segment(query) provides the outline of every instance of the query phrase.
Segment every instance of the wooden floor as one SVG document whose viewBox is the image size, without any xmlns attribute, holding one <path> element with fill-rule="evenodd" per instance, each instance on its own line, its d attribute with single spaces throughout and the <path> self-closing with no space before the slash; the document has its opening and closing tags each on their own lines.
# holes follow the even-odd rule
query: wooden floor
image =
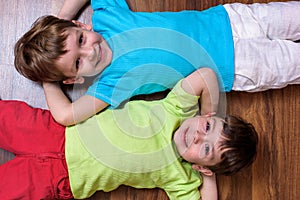
<svg viewBox="0 0 300 200">
<path fill-rule="evenodd" d="M 219 200 L 299 200 L 300 192 L 300 122 L 300 85 L 296 86 L 289 86 L 283 89 L 257 93 L 231 92 L 227 94 L 227 111 L 231 114 L 239 115 L 255 125 L 260 136 L 257 159 L 253 165 L 235 176 L 229 177 L 218 176 Z M 30 26 L 37 17 L 47 14 L 56 14 L 62 3 L 62 0 L 0 0 L 0 5 L 1 9 L 0 16 L 0 36 L 1 40 L 0 45 L 0 97 L 3 99 L 18 99 L 26 102 L 33 106 L 38 107 L 47 108 L 42 88 L 39 84 L 35 84 L 19 75 L 15 70 L 13 66 L 13 46 L 15 42 Z M 184 9 L 195 9 L 202 10 L 221 3 L 244 2 L 244 3 L 261 2 L 269 2 L 260 0 L 261 1 L 241 0 L 239 1 L 229 0 L 128 0 L 129 4 L 134 11 L 176 11 Z M 144 190 L 140 190 L 123 186 L 118 189 L 110 193 L 98 192 L 89 199 L 128 200 L 138 199 L 149 200 L 162 200 L 167 198 L 164 192 L 158 189 Z M 80 20 L 90 24 L 91 11 L 90 7 L 87 7 L 80 16 Z M 0 163 L 3 163 L 12 158 L 13 155 L 0 149 Z"/>
</svg>

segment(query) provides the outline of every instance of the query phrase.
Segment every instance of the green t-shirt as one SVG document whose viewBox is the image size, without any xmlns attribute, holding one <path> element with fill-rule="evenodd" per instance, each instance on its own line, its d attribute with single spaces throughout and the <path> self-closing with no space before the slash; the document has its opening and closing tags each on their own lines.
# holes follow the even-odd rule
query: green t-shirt
<svg viewBox="0 0 300 200">
<path fill-rule="evenodd" d="M 92 117 L 86 121 L 78 125 L 66 128 L 66 156 L 72 192 L 75 198 L 87 198 L 99 190 L 108 191 L 114 190 L 121 185 L 126 185 L 138 188 L 153 188 L 157 187 L 165 190 L 170 199 L 199 199 L 200 196 L 198 188 L 202 182 L 199 173 L 191 168 L 191 164 L 184 161 L 179 157 L 173 143 L 172 138 L 174 132 L 186 118 L 194 117 L 198 110 L 198 101 L 199 97 L 188 94 L 181 87 L 181 80 L 168 95 L 165 99 L 157 101 L 133 101 L 126 103 L 123 108 L 112 110 L 108 109 Z"/>
</svg>

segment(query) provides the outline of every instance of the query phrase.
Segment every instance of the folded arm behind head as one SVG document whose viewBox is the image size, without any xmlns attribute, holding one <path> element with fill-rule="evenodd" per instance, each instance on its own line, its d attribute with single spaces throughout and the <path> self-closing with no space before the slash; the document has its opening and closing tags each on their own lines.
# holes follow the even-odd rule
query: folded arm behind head
<svg viewBox="0 0 300 200">
<path fill-rule="evenodd" d="M 201 111 L 201 115 L 217 112 L 219 99 L 219 92 L 218 81 L 214 71 L 209 68 L 200 68 L 185 78 L 182 83 L 182 88 L 187 92 L 193 95 L 200 96 Z"/>
<path fill-rule="evenodd" d="M 200 190 L 201 194 L 203 200 L 209 199 L 210 200 L 218 198 L 216 179 L 214 173 L 226 175 L 231 175 L 250 165 L 255 159 L 258 140 L 258 135 L 254 127 L 249 123 L 240 118 L 229 115 L 225 116 L 222 135 L 225 139 L 221 144 L 221 148 L 223 152 L 221 155 L 221 162 L 213 166 L 202 166 L 210 171 L 212 175 L 203 174 L 203 184 Z M 219 97 L 219 91 L 217 79 L 213 71 L 207 68 L 201 68 L 184 79 L 182 86 L 183 89 L 190 94 L 200 96 L 201 110 L 201 114 L 217 113 Z"/>
<path fill-rule="evenodd" d="M 224 123 L 222 135 L 225 139 L 222 143 L 221 147 L 224 151 L 221 156 L 221 162 L 214 166 L 205 166 L 211 170 L 211 171 L 219 174 L 228 175 L 234 174 L 243 168 L 250 165 L 255 159 L 256 155 L 256 151 L 258 140 L 258 135 L 253 125 L 247 122 L 241 118 L 230 115 L 226 115 L 224 119 Z M 205 68 L 201 68 L 194 72 L 184 79 L 182 84 L 182 88 L 187 92 L 194 95 L 200 96 L 201 106 L 201 115 L 206 115 L 210 113 L 217 112 L 219 96 L 219 91 L 217 79 L 214 73 L 211 69 Z"/>
<path fill-rule="evenodd" d="M 88 2 L 90 1 L 88 0 L 65 0 L 57 16 L 58 17 L 64 19 L 70 20 L 74 19 L 74 18 L 82 7 Z"/>
<path fill-rule="evenodd" d="M 59 84 L 57 83 L 44 82 L 43 85 L 44 90 L 48 106 L 55 120 L 59 123 L 65 126 L 76 124 L 85 120 L 99 112 L 109 105 L 105 102 L 92 96 L 86 95 L 81 96 L 80 98 L 73 102 L 70 101 L 61 89 Z"/>
</svg>

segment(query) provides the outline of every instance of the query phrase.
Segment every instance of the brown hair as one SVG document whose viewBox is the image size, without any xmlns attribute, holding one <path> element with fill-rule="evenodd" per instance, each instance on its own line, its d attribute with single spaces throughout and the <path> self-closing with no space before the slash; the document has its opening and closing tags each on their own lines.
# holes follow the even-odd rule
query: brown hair
<svg viewBox="0 0 300 200">
<path fill-rule="evenodd" d="M 233 116 L 229 115 L 226 115 L 222 134 L 226 139 L 222 142 L 221 147 L 224 151 L 221 156 L 222 161 L 214 166 L 207 166 L 210 170 L 218 174 L 229 175 L 234 174 L 243 168 L 249 166 L 255 160 L 257 151 L 258 135 L 253 125 L 249 123 L 238 117 Z"/>
<path fill-rule="evenodd" d="M 60 81 L 66 78 L 58 69 L 56 65 L 56 62 L 59 57 L 66 53 L 65 46 L 67 36 L 65 33 L 66 29 L 70 27 L 77 27 L 73 22 L 48 15 L 39 18 L 34 22 L 30 30 L 21 37 L 17 42 L 14 49 L 15 58 L 14 63 L 16 68 L 18 72 L 33 81 Z"/>
</svg>

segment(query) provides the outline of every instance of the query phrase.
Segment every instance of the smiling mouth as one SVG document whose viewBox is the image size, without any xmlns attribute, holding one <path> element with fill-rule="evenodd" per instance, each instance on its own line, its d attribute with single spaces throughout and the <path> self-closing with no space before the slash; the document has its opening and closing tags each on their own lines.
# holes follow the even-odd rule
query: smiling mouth
<svg viewBox="0 0 300 200">
<path fill-rule="evenodd" d="M 100 62 L 102 58 L 102 49 L 100 43 L 99 44 L 99 61 L 97 62 Z"/>
<path fill-rule="evenodd" d="M 183 134 L 183 139 L 186 147 L 188 147 L 187 134 L 187 129 Z"/>
<path fill-rule="evenodd" d="M 100 43 L 98 44 L 97 59 L 95 63 L 95 67 L 97 67 L 97 65 L 101 62 L 102 56 L 102 49 L 100 45 Z"/>
</svg>

